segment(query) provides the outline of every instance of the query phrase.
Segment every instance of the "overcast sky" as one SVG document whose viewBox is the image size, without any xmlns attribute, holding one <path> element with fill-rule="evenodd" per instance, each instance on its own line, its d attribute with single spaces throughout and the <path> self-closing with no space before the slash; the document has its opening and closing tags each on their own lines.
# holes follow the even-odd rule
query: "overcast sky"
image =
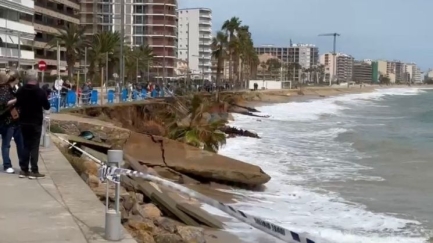
<svg viewBox="0 0 433 243">
<path fill-rule="evenodd" d="M 399 60 L 406 62 L 416 62 L 423 70 L 433 67 L 433 7 L 433 0 L 178 0 L 179 8 L 196 7 L 205 7 L 213 10 L 213 27 L 214 31 L 219 29 L 223 21 L 233 16 L 239 17 L 245 25 L 249 25 L 256 45 L 266 44 L 289 45 L 290 39 L 295 43 L 301 43 L 316 44 L 320 49 L 320 53 L 332 51 L 332 37 L 318 37 L 317 34 L 337 32 L 342 35 L 337 42 L 338 51 L 353 55 L 357 60 L 365 58 Z"/>
</svg>

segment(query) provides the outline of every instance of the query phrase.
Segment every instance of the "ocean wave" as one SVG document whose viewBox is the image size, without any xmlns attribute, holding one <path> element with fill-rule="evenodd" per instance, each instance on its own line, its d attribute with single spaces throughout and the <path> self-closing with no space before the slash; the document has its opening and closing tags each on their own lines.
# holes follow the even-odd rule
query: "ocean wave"
<svg viewBox="0 0 433 243">
<path fill-rule="evenodd" d="M 262 119 L 261 123 L 254 118 L 235 114 L 235 120 L 231 125 L 257 132 L 263 139 L 245 138 L 241 137 L 230 139 L 220 153 L 227 156 L 254 164 L 259 166 L 272 177 L 264 192 L 254 192 L 242 190 L 231 191 L 249 199 L 239 201 L 236 206 L 249 213 L 261 216 L 295 231 L 304 232 L 335 242 L 348 243 L 389 243 L 424 243 L 426 233 L 418 221 L 405 219 L 392 215 L 371 212 L 365 206 L 344 200 L 338 193 L 327 191 L 320 187 L 320 183 L 359 181 L 384 181 L 381 177 L 368 175 L 364 172 L 373 169 L 355 162 L 372 155 L 355 150 L 353 143 L 345 142 L 340 136 L 351 136 L 351 119 L 337 123 L 333 116 L 341 116 L 343 111 L 361 105 L 375 105 L 375 102 L 388 96 L 403 95 L 415 95 L 426 91 L 417 88 L 397 89 L 380 89 L 372 93 L 352 94 L 307 102 L 298 102 L 259 107 L 262 112 L 271 116 L 271 119 Z M 231 231 L 255 243 L 259 237 L 261 242 L 275 242 L 261 233 L 252 234 L 250 227 L 232 222 Z"/>
</svg>

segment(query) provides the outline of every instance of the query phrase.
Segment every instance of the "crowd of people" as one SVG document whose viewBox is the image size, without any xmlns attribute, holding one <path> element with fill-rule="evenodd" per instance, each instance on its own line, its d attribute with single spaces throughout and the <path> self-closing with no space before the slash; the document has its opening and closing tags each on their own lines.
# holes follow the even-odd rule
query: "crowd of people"
<svg viewBox="0 0 433 243">
<path fill-rule="evenodd" d="M 20 82 L 21 78 L 16 70 L 9 71 L 0 73 L 0 132 L 2 140 L 1 151 L 4 171 L 9 174 L 14 174 L 15 172 L 10 156 L 11 141 L 14 140 L 18 157 L 18 161 L 20 169 L 19 177 L 33 179 L 43 178 L 46 176 L 40 173 L 38 165 L 40 140 L 42 131 L 43 117 L 43 110 L 49 110 L 50 108 L 47 91 L 42 89 L 39 85 L 38 74 L 36 70 L 28 70 L 24 78 L 25 85 Z"/>
</svg>

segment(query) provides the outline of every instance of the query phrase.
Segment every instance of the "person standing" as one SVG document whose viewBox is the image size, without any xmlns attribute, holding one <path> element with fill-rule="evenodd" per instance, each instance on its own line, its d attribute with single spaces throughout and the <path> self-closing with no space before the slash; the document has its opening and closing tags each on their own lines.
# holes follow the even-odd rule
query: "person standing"
<svg viewBox="0 0 433 243">
<path fill-rule="evenodd" d="M 61 96 L 61 107 L 66 108 L 68 103 L 67 98 L 68 91 L 71 90 L 71 83 L 67 79 L 62 85 L 61 92 L 60 90 Z"/>
<path fill-rule="evenodd" d="M 37 70 L 28 70 L 26 76 L 27 83 L 21 88 L 20 88 L 16 94 L 17 102 L 16 100 L 16 105 L 20 111 L 20 121 L 22 134 L 24 141 L 23 159 L 20 162 L 21 171 L 19 177 L 23 178 L 27 177 L 31 179 L 45 178 L 45 175 L 40 173 L 38 168 L 39 150 L 43 119 L 43 110 L 50 110 L 50 104 L 44 91 L 39 87 Z M 29 161 L 31 167 L 29 169 Z"/>
<path fill-rule="evenodd" d="M 9 174 L 15 173 L 12 164 L 10 157 L 10 145 L 12 138 L 14 139 L 19 160 L 21 162 L 23 155 L 23 140 L 19 123 L 18 122 L 18 112 L 15 106 L 16 101 L 15 94 L 15 87 L 19 81 L 19 77 L 17 71 L 10 71 L 9 74 L 4 73 L 0 73 L 0 103 L 2 108 L 0 114 L 0 132 L 2 139 L 1 151 L 3 162 L 3 167 L 5 172 Z"/>
</svg>

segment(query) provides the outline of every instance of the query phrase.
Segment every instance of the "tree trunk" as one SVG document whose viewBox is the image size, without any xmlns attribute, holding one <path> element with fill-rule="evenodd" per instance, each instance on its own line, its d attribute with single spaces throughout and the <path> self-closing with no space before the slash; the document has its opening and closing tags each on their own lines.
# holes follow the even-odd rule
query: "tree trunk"
<svg viewBox="0 0 433 243">
<path fill-rule="evenodd" d="M 68 74 L 68 80 L 71 82 L 73 82 L 73 77 L 74 67 L 75 61 L 73 60 L 68 60 L 67 64 L 68 68 L 67 66 Z M 58 75 L 60 75 L 59 73 Z"/>
</svg>

